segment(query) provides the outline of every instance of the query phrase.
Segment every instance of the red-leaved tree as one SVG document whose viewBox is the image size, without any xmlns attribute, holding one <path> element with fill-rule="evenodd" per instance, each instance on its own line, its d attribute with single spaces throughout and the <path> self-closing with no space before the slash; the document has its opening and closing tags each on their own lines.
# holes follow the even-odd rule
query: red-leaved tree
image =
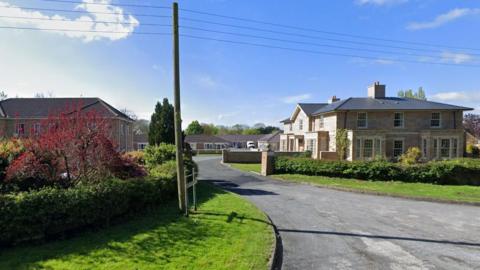
<svg viewBox="0 0 480 270">
<path fill-rule="evenodd" d="M 7 170 L 7 180 L 19 180 L 29 178 L 41 179 L 47 181 L 65 180 L 70 183 L 98 181 L 107 177 L 120 174 L 124 163 L 111 140 L 111 122 L 96 111 L 83 111 L 80 103 L 60 113 L 53 114 L 41 123 L 41 130 L 38 135 L 30 138 L 25 143 L 26 151 L 11 163 Z"/>
</svg>

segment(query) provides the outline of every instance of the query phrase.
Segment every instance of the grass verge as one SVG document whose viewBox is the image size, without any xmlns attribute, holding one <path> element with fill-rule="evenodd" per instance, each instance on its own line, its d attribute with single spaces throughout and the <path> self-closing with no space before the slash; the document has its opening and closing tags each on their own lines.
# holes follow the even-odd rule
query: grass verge
<svg viewBox="0 0 480 270">
<path fill-rule="evenodd" d="M 472 186 L 462 186 L 440 185 L 421 183 L 408 183 L 396 181 L 370 181 L 327 177 L 321 176 L 311 176 L 295 174 L 279 174 L 271 176 L 276 179 L 294 182 L 308 183 L 320 186 L 336 188 L 346 190 L 350 190 L 397 196 L 414 198 L 439 200 L 455 202 L 480 203 L 480 187 Z"/>
<path fill-rule="evenodd" d="M 159 209 L 125 223 L 95 232 L 87 232 L 72 238 L 34 246 L 16 247 L 0 251 L 0 269 L 266 269 L 274 239 L 270 225 L 265 215 L 249 202 L 236 195 L 217 188 L 209 184 L 201 183 L 198 189 L 199 209 L 188 218 L 179 215 L 176 202 L 171 203 Z"/>
<path fill-rule="evenodd" d="M 235 163 L 229 163 L 232 167 L 243 171 L 260 173 L 261 171 L 261 164 L 258 163 L 256 164 Z"/>
</svg>

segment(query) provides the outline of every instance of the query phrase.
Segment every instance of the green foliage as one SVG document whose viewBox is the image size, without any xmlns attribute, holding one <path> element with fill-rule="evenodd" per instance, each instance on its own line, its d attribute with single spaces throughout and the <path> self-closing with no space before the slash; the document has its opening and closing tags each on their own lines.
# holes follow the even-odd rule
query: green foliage
<svg viewBox="0 0 480 270">
<path fill-rule="evenodd" d="M 2 181 L 5 177 L 5 172 L 10 163 L 24 152 L 25 152 L 25 148 L 23 142 L 19 140 L 14 139 L 12 140 L 4 140 L 0 141 L 0 186 Z"/>
<path fill-rule="evenodd" d="M 478 146 L 470 144 L 468 144 L 466 148 L 466 150 L 467 154 L 471 155 L 473 157 L 479 157 L 480 153 L 480 150 Z"/>
<path fill-rule="evenodd" d="M 257 135 L 261 134 L 261 131 L 259 129 L 247 128 L 248 129 L 244 129 L 242 132 L 243 135 Z"/>
<path fill-rule="evenodd" d="M 344 160 L 346 157 L 346 152 L 350 145 L 350 141 L 348 138 L 348 130 L 344 129 L 337 129 L 336 134 L 336 147 L 338 156 L 340 160 Z"/>
<path fill-rule="evenodd" d="M 393 180 L 407 182 L 431 183 L 436 184 L 461 185 L 480 185 L 480 161 L 473 159 L 459 159 L 444 161 L 438 161 L 408 166 L 384 161 L 370 161 L 366 162 L 360 161 L 351 162 L 339 161 L 325 161 L 303 158 L 277 157 L 275 163 L 275 173 L 315 175 L 334 177 L 354 178 L 356 179 L 378 181 L 389 181 Z"/>
<path fill-rule="evenodd" d="M 155 165 L 150 168 L 149 173 L 152 177 L 163 177 L 172 178 L 176 176 L 176 168 L 177 168 L 175 160 L 170 160 L 163 163 L 164 164 L 159 164 Z"/>
<path fill-rule="evenodd" d="M 411 165 L 419 163 L 420 160 L 422 155 L 421 150 L 417 147 L 410 147 L 405 153 L 400 156 L 400 162 L 405 165 Z"/>
<path fill-rule="evenodd" d="M 400 90 L 397 95 L 399 96 L 397 97 L 407 98 L 411 98 L 423 100 L 426 100 L 426 96 L 425 92 L 422 87 L 419 87 L 418 91 L 416 92 L 415 93 L 412 89 L 406 90 Z"/>
<path fill-rule="evenodd" d="M 199 212 L 192 212 L 189 218 L 183 216 L 179 213 L 177 201 L 172 200 L 143 215 L 109 228 L 82 234 L 75 237 L 33 246 L 27 245 L 4 249 L 0 253 L 0 269 L 93 269 L 115 270 L 180 269 L 196 270 L 211 269 L 267 269 L 274 237 L 270 223 L 262 211 L 243 198 L 205 183 L 200 183 L 197 187 L 199 206 Z"/>
<path fill-rule="evenodd" d="M 194 135 L 203 134 L 204 132 L 204 130 L 201 124 L 196 120 L 190 123 L 185 131 L 185 134 L 188 135 Z"/>
<path fill-rule="evenodd" d="M 156 145 L 162 143 L 175 144 L 174 121 L 174 108 L 169 102 L 167 98 L 164 98 L 162 104 L 158 101 L 156 105 L 155 110 L 151 117 L 151 121 L 149 127 L 149 145 Z"/>
<path fill-rule="evenodd" d="M 107 226 L 116 218 L 146 210 L 170 199 L 175 193 L 175 182 L 170 178 L 158 179 L 126 181 L 113 179 L 99 182 L 95 184 L 81 185 L 67 189 L 44 188 L 44 189 L 16 194 L 0 195 L 0 245 L 7 245 L 19 242 L 32 241 L 61 236 L 85 227 L 100 227 Z"/>
<path fill-rule="evenodd" d="M 175 145 L 163 143 L 158 144 L 160 145 L 148 145 L 144 150 L 144 155 L 145 163 L 148 168 L 153 168 L 154 166 L 162 164 L 166 162 L 166 161 L 175 160 L 176 156 L 176 149 Z"/>
<path fill-rule="evenodd" d="M 130 159 L 136 163 L 141 165 L 145 165 L 145 153 L 142 151 L 129 151 L 131 152 L 124 153 L 122 156 Z"/>
</svg>

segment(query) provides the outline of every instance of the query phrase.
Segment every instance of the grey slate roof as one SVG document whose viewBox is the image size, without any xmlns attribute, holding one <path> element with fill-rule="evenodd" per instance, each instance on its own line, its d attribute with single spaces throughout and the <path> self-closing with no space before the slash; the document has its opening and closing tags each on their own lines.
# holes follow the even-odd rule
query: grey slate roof
<svg viewBox="0 0 480 270">
<path fill-rule="evenodd" d="M 229 143 L 228 141 L 218 136 L 210 135 L 205 135 L 202 134 L 198 135 L 189 135 L 185 136 L 185 142 L 190 143 Z"/>
<path fill-rule="evenodd" d="M 309 116 L 313 113 L 328 105 L 329 104 L 323 103 L 299 103 L 298 106 Z"/>
<path fill-rule="evenodd" d="M 1 116 L 7 118 L 47 118 L 48 116 L 66 112 L 73 112 L 74 109 L 80 107 L 82 111 L 94 111 L 106 117 L 119 117 L 129 121 L 133 121 L 132 119 L 109 104 L 98 98 L 11 98 L 0 101 L 0 108 Z"/>
<path fill-rule="evenodd" d="M 383 98 L 350 98 L 331 103 L 313 112 L 312 115 L 316 115 L 329 112 L 336 111 L 359 110 L 462 110 L 462 111 L 474 109 L 470 108 L 436 102 L 409 98 L 391 97 L 387 97 Z"/>
<path fill-rule="evenodd" d="M 240 134 L 236 135 L 235 134 L 233 135 L 220 135 L 216 136 L 219 137 L 229 142 L 245 142 L 245 143 L 249 141 L 258 141 L 265 136 L 265 134 L 255 135 L 244 135 Z"/>
<path fill-rule="evenodd" d="M 276 131 L 276 132 L 269 134 L 265 135 L 260 139 L 258 140 L 260 141 L 273 143 L 275 142 L 279 142 L 280 140 L 280 134 L 282 134 L 282 131 Z"/>
<path fill-rule="evenodd" d="M 281 121 L 280 122 L 280 123 L 284 123 L 287 124 L 292 122 L 290 118 L 286 118 L 288 119 L 285 119 Z"/>
</svg>

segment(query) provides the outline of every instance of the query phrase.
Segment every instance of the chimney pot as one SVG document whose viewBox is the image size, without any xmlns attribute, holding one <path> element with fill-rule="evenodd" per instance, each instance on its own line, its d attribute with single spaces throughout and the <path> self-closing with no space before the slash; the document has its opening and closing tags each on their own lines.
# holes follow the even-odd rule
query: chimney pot
<svg viewBox="0 0 480 270">
<path fill-rule="evenodd" d="M 379 81 L 375 81 L 373 85 L 369 87 L 368 88 L 368 97 L 373 98 L 385 98 L 386 86 L 381 84 L 380 83 Z"/>
</svg>

